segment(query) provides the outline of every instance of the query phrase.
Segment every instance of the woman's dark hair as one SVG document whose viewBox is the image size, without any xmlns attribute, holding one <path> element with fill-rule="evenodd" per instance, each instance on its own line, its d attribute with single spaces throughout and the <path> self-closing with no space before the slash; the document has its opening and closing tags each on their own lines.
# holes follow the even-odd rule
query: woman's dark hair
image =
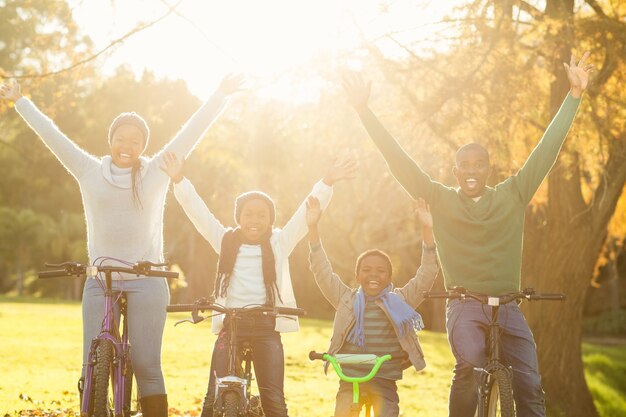
<svg viewBox="0 0 626 417">
<path fill-rule="evenodd" d="M 140 174 L 141 164 L 141 160 L 138 159 L 132 166 L 131 175 L 131 187 L 132 191 L 133 201 L 136 207 L 143 209 L 143 205 L 140 199 L 139 191 L 140 191 L 142 184 L 142 178 Z"/>
</svg>

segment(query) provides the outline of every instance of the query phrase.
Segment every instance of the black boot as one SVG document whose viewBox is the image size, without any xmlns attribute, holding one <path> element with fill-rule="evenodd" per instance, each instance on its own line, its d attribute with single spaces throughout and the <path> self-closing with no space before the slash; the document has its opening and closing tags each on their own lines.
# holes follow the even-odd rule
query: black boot
<svg viewBox="0 0 626 417">
<path fill-rule="evenodd" d="M 141 410 L 143 417 L 168 417 L 168 411 L 167 394 L 161 394 L 159 395 L 154 395 L 140 398 Z"/>
</svg>

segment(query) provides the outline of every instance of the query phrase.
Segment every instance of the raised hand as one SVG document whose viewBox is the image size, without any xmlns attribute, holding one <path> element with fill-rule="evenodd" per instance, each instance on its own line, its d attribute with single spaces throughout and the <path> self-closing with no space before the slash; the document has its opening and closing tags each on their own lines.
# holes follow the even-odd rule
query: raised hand
<svg viewBox="0 0 626 417">
<path fill-rule="evenodd" d="M 426 203 L 424 199 L 420 198 L 414 201 L 415 214 L 422 226 L 422 232 L 424 243 L 431 248 L 434 244 L 434 238 L 432 229 L 433 227 L 433 220 L 429 204 Z"/>
<path fill-rule="evenodd" d="M 338 158 L 334 161 L 333 165 L 323 179 L 324 183 L 330 186 L 334 185 L 335 182 L 346 179 L 351 179 L 355 177 L 358 164 L 356 160 L 350 157 L 344 157 L 342 158 Z"/>
<path fill-rule="evenodd" d="M 571 56 L 569 66 L 567 63 L 563 63 L 570 83 L 570 89 L 573 97 L 580 98 L 585 89 L 587 88 L 589 80 L 589 76 L 593 69 L 593 65 L 585 63 L 591 53 L 587 50 L 583 55 L 580 61 L 576 64 L 574 55 Z"/>
<path fill-rule="evenodd" d="M 307 199 L 306 204 L 307 209 L 306 214 L 306 219 L 307 225 L 310 229 L 316 227 L 318 223 L 321 218 L 322 211 L 321 209 L 319 200 L 315 197 L 310 195 Z"/>
<path fill-rule="evenodd" d="M 17 101 L 18 99 L 22 97 L 21 90 L 18 82 L 14 80 L 9 83 L 5 82 L 0 85 L 0 98 L 13 102 Z"/>
<path fill-rule="evenodd" d="M 358 111 L 365 110 L 368 106 L 369 97 L 371 92 L 371 80 L 365 83 L 360 74 L 353 72 L 348 72 L 342 76 L 342 85 L 346 93 L 347 98 L 350 104 Z"/>
<path fill-rule="evenodd" d="M 172 152 L 165 152 L 161 160 L 162 164 L 158 167 L 167 174 L 171 178 L 174 183 L 179 183 L 183 178 L 183 165 L 182 161 L 179 161 L 176 155 Z"/>
<path fill-rule="evenodd" d="M 431 215 L 429 203 L 428 205 L 423 198 L 418 198 L 420 199 L 414 200 L 414 204 L 415 212 L 417 218 L 420 222 L 422 226 L 432 228 L 433 224 L 432 213 Z"/>
<path fill-rule="evenodd" d="M 242 74 L 231 74 L 233 73 L 227 75 L 222 79 L 218 88 L 218 91 L 225 95 L 229 95 L 241 90 L 243 86 L 246 77 Z"/>
</svg>

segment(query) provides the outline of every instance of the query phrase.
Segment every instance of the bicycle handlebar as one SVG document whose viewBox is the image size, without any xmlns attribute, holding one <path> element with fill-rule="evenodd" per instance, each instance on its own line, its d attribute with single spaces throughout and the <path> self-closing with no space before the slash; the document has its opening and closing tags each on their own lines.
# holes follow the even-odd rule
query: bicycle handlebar
<svg viewBox="0 0 626 417">
<path fill-rule="evenodd" d="M 547 300 L 548 301 L 560 301 L 565 299 L 565 295 L 560 293 L 552 293 L 536 294 L 532 288 L 527 288 L 523 291 L 514 293 L 505 294 L 498 296 L 493 296 L 467 291 L 461 287 L 457 287 L 445 292 L 431 292 L 425 291 L 424 294 L 425 298 L 465 299 L 468 298 L 473 299 L 483 304 L 496 305 L 506 304 L 519 299 L 525 299 L 531 301 Z"/>
<path fill-rule="evenodd" d="M 398 356 L 394 356 L 387 354 L 379 357 L 373 354 L 337 354 L 319 353 L 312 350 L 309 354 L 309 360 L 322 360 L 331 364 L 334 370 L 341 380 L 353 383 L 361 383 L 366 382 L 375 377 L 383 363 L 393 359 L 408 359 L 408 354 L 405 352 Z M 341 368 L 340 364 L 368 364 L 373 366 L 367 375 L 363 375 L 359 377 L 350 377 L 344 374 Z M 356 392 L 355 402 L 358 403 L 358 389 Z"/>
<path fill-rule="evenodd" d="M 306 314 L 305 310 L 298 308 L 294 308 L 275 306 L 260 306 L 237 308 L 228 308 L 218 304 L 206 302 L 197 302 L 192 304 L 180 304 L 168 305 L 166 309 L 167 312 L 193 312 L 209 310 L 225 314 L 231 313 L 237 315 L 257 314 L 288 315 L 302 316 Z"/>
<path fill-rule="evenodd" d="M 44 263 L 44 267 L 61 268 L 56 270 L 42 271 L 38 272 L 38 278 L 49 278 L 75 276 L 85 275 L 94 276 L 99 272 L 115 272 L 154 277 L 171 278 L 178 278 L 179 272 L 156 270 L 150 269 L 153 267 L 167 266 L 167 263 L 153 263 L 149 261 L 141 261 L 131 266 L 127 267 L 104 265 L 100 266 L 86 265 L 73 262 L 66 262 L 59 264 Z"/>
<path fill-rule="evenodd" d="M 327 353 L 322 353 L 311 351 L 309 354 L 309 358 L 311 361 L 318 360 L 329 361 L 329 357 L 334 358 L 337 363 L 342 364 L 346 364 L 348 363 L 353 364 L 357 363 L 361 364 L 365 363 L 369 363 L 373 364 L 378 359 L 383 358 L 372 354 L 337 354 L 331 355 Z M 408 359 L 408 355 L 405 351 L 400 355 L 384 355 L 389 356 L 389 360 L 394 359 L 399 360 L 403 360 Z"/>
</svg>

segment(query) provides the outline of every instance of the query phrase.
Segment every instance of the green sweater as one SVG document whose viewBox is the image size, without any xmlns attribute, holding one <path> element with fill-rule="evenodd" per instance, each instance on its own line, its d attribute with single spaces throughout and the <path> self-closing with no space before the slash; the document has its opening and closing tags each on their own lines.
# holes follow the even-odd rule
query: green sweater
<svg viewBox="0 0 626 417">
<path fill-rule="evenodd" d="M 517 173 L 493 187 L 487 187 L 483 196 L 477 202 L 466 196 L 459 189 L 446 186 L 433 180 L 410 158 L 369 109 L 359 112 L 359 116 L 372 139 L 381 152 L 394 176 L 407 192 L 415 199 L 422 197 L 431 205 L 433 216 L 433 229 L 446 288 L 462 286 L 468 290 L 491 295 L 497 295 L 519 291 L 520 285 L 522 249 L 525 209 L 536 191 L 554 164 L 576 113 L 580 100 L 568 94 L 558 112 L 524 165 Z"/>
</svg>

